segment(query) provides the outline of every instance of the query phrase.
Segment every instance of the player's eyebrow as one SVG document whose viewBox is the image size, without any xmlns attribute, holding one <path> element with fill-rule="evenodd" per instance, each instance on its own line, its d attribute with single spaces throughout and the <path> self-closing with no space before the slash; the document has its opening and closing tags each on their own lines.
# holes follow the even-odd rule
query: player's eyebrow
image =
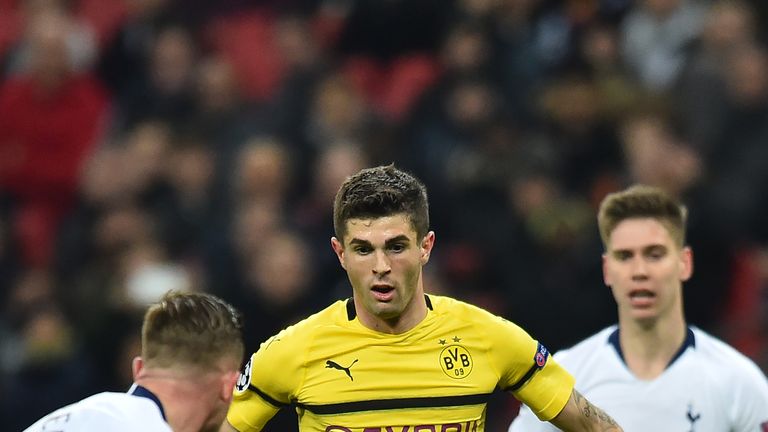
<svg viewBox="0 0 768 432">
<path fill-rule="evenodd" d="M 618 249 L 614 249 L 610 251 L 610 256 L 618 258 L 627 257 L 632 256 L 634 252 L 630 249 L 626 248 L 622 248 Z"/>
<path fill-rule="evenodd" d="M 639 250 L 640 253 L 644 253 L 665 251 L 668 249 L 666 245 L 659 243 L 652 243 L 654 244 L 643 245 Z M 629 256 L 634 254 L 636 249 L 630 248 L 618 248 L 610 251 L 610 254 L 614 256 Z"/>
<path fill-rule="evenodd" d="M 386 240 L 385 243 L 385 247 L 395 243 L 410 243 L 409 237 L 403 234 L 402 234 Z M 370 241 L 357 238 L 354 238 L 349 241 L 350 245 L 371 246 L 372 248 L 372 244 Z"/>
<path fill-rule="evenodd" d="M 645 253 L 662 252 L 666 252 L 668 249 L 666 245 L 660 244 L 652 244 L 643 248 L 643 252 Z"/>
<path fill-rule="evenodd" d="M 394 243 L 410 243 L 410 240 L 406 235 L 402 234 L 395 237 L 388 239 L 385 241 L 385 245 L 390 245 Z"/>
<path fill-rule="evenodd" d="M 369 241 L 361 239 L 355 238 L 354 238 L 349 241 L 350 245 L 373 246 L 372 245 Z"/>
</svg>

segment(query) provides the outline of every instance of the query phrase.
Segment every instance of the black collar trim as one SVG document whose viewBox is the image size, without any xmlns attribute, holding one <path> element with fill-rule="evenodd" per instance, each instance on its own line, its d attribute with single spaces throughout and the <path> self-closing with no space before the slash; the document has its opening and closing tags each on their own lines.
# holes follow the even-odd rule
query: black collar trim
<svg viewBox="0 0 768 432">
<path fill-rule="evenodd" d="M 355 319 L 357 315 L 356 312 L 354 301 L 352 297 L 351 297 L 346 300 L 346 309 L 348 321 L 351 321 Z M 427 308 L 430 310 L 434 310 L 433 305 L 429 296 L 425 294 L 424 296 Z"/>
<path fill-rule="evenodd" d="M 690 327 L 687 327 L 686 337 L 681 346 L 666 367 L 668 368 L 683 355 L 683 354 L 689 347 L 695 349 L 696 344 L 695 341 L 695 336 Z M 617 328 L 608 336 L 608 343 L 611 344 L 616 351 L 622 361 L 626 366 L 626 361 L 621 348 L 619 338 L 619 329 Z"/>
<path fill-rule="evenodd" d="M 156 395 L 146 388 L 139 385 L 135 384 L 129 389 L 128 394 L 135 396 L 142 397 L 149 399 L 155 403 L 158 407 L 162 416 L 163 420 L 167 421 L 164 409 L 159 399 Z"/>
</svg>

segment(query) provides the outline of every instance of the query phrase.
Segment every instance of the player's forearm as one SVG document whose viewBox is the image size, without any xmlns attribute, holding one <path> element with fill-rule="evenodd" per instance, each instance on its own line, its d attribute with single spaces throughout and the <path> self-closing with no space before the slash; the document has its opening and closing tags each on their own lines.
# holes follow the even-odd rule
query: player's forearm
<svg viewBox="0 0 768 432">
<path fill-rule="evenodd" d="M 219 432 L 239 432 L 226 420 L 225 420 L 219 429 Z"/>
<path fill-rule="evenodd" d="M 574 389 L 569 400 L 563 410 L 550 422 L 565 432 L 619 432 L 623 430 L 610 416 L 601 409 L 591 403 L 582 395 Z"/>
</svg>

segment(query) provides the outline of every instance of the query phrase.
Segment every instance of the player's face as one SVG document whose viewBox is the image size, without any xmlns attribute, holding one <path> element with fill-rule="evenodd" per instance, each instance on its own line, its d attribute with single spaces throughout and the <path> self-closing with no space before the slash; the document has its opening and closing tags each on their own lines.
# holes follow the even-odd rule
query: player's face
<svg viewBox="0 0 768 432">
<path fill-rule="evenodd" d="M 608 250 L 603 258 L 604 282 L 611 287 L 619 309 L 620 320 L 628 318 L 635 321 L 652 323 L 662 317 L 682 313 L 682 282 L 688 279 L 692 272 L 692 256 L 689 247 L 681 248 L 676 245 L 669 232 L 660 222 L 652 218 L 626 219 L 618 224 L 609 237 Z"/>
<path fill-rule="evenodd" d="M 422 267 L 427 263 L 434 241 L 434 233 L 430 232 L 423 238 L 419 239 L 412 225 L 403 213 L 374 219 L 351 219 L 346 222 L 347 233 L 342 244 L 336 238 L 332 238 L 332 245 L 343 267 L 347 272 L 358 305 L 362 304 L 364 309 L 357 314 L 368 313 L 374 320 L 395 321 L 407 318 L 409 313 L 414 313 L 414 299 L 421 301 L 423 294 L 422 279 Z"/>
</svg>

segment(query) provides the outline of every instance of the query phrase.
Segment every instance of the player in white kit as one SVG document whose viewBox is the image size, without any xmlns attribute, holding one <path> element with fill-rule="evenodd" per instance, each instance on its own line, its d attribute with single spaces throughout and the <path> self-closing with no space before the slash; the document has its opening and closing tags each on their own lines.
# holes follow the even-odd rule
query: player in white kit
<svg viewBox="0 0 768 432">
<path fill-rule="evenodd" d="M 555 359 L 575 376 L 577 390 L 608 413 L 628 432 L 664 431 L 687 432 L 768 432 L 768 379 L 753 362 L 723 342 L 694 327 L 687 325 L 683 314 L 682 283 L 691 277 L 693 269 L 692 251 L 685 245 L 686 208 L 658 189 L 644 186 L 634 186 L 624 191 L 608 195 L 601 204 L 598 220 L 604 246 L 603 267 L 605 284 L 610 286 L 618 307 L 619 325 L 607 328 L 572 347 L 555 354 Z M 510 427 L 509 432 L 557 431 L 550 424 L 541 422 L 524 406 Z"/>
<path fill-rule="evenodd" d="M 196 293 L 167 293 L 160 302 L 149 307 L 145 314 L 142 330 L 142 354 L 133 361 L 134 384 L 127 393 L 106 392 L 94 395 L 73 404 L 54 411 L 27 428 L 24 432 L 89 432 L 93 431 L 128 432 L 200 432 L 217 431 L 225 416 L 230 403 L 244 353 L 241 316 L 232 306 L 212 295 Z"/>
</svg>

